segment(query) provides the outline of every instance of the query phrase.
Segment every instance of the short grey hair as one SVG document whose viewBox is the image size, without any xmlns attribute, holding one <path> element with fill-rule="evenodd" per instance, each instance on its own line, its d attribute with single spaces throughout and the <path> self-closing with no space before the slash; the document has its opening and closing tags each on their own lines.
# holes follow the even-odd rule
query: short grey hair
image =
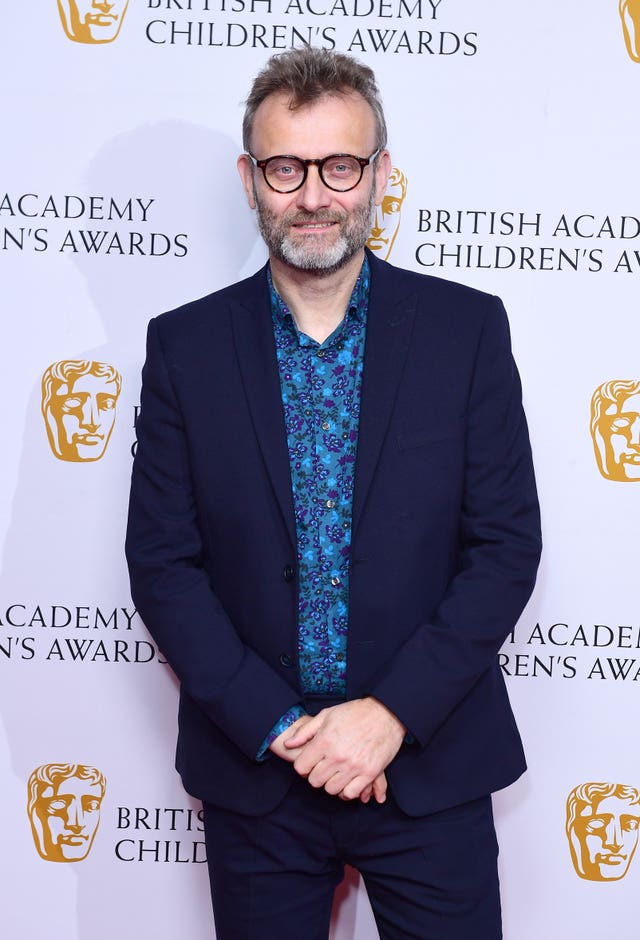
<svg viewBox="0 0 640 940">
<path fill-rule="evenodd" d="M 293 110 L 312 103 L 326 95 L 347 95 L 353 92 L 358 93 L 369 105 L 373 112 L 376 125 L 376 150 L 384 149 L 387 142 L 387 131 L 381 98 L 373 71 L 352 57 L 345 54 L 309 46 L 272 56 L 254 80 L 247 100 L 243 121 L 243 147 L 250 152 L 251 137 L 255 115 L 260 104 L 270 95 L 283 93 L 289 96 L 289 108 Z"/>
</svg>

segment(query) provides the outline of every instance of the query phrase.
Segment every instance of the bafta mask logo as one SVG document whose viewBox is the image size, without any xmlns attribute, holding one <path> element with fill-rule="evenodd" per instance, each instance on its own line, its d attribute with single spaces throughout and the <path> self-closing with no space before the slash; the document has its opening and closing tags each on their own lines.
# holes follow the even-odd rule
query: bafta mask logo
<svg viewBox="0 0 640 940">
<path fill-rule="evenodd" d="M 576 873 L 583 879 L 594 881 L 613 881 L 622 879 L 627 873 L 637 845 L 640 822 L 640 792 L 636 788 L 619 784 L 597 783 L 585 783 L 573 789 L 567 800 L 566 832 Z"/>
<path fill-rule="evenodd" d="M 400 225 L 402 204 L 406 195 L 407 187 L 407 177 L 397 168 L 393 168 L 387 185 L 387 189 L 380 206 L 376 206 L 374 221 L 368 241 L 366 246 L 385 260 L 389 258 Z"/>
<path fill-rule="evenodd" d="M 115 421 L 117 400 L 120 393 L 122 381 L 120 374 L 116 369 L 105 363 L 83 360 L 67 360 L 54 363 L 45 371 L 42 380 L 42 410 L 50 446 L 55 456 L 62 460 L 76 462 L 87 462 L 99 460 L 105 452 Z"/>
<path fill-rule="evenodd" d="M 83 860 L 90 852 L 100 819 L 100 806 L 106 790 L 106 780 L 102 773 L 94 767 L 76 764 L 46 764 L 35 769 L 28 780 L 28 810 L 35 846 L 42 859 L 57 862 L 75 862 Z"/>
<path fill-rule="evenodd" d="M 591 403 L 591 431 L 598 468 L 603 476 L 608 479 L 623 482 L 640 481 L 640 381 L 614 380 L 603 384 L 594 391 Z"/>
<path fill-rule="evenodd" d="M 79 43 L 96 44 L 112 42 L 118 37 L 127 8 L 130 0 L 114 0 L 114 2 L 97 2 L 97 0 L 57 0 L 59 13 L 64 31 L 68 38 Z"/>
<path fill-rule="evenodd" d="M 620 0 L 619 9 L 625 42 L 628 53 L 633 61 L 640 63 L 640 0 Z"/>
</svg>

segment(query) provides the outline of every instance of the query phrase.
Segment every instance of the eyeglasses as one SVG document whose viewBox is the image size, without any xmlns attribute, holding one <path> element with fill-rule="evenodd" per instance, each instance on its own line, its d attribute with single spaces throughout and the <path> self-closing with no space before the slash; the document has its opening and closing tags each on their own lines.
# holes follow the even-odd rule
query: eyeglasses
<svg viewBox="0 0 640 940">
<path fill-rule="evenodd" d="M 313 165 L 317 167 L 320 178 L 326 187 L 337 192 L 346 192 L 356 187 L 362 178 L 364 169 L 374 161 L 380 153 L 380 148 L 367 158 L 346 154 L 335 154 L 319 159 L 305 159 L 288 155 L 278 155 L 260 161 L 250 153 L 246 152 L 257 168 L 261 169 L 266 183 L 275 192 L 286 194 L 292 193 L 302 187 L 306 180 L 309 166 Z"/>
</svg>

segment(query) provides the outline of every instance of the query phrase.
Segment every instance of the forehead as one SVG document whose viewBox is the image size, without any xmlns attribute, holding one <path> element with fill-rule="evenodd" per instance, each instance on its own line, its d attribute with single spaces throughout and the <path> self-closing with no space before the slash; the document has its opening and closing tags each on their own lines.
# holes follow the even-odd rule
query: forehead
<svg viewBox="0 0 640 940">
<path fill-rule="evenodd" d="M 62 795 L 77 796 L 91 795 L 99 798 L 101 795 L 101 788 L 99 784 L 84 780 L 76 776 L 72 776 L 59 781 L 53 786 L 47 786 L 43 791 L 41 795 L 42 799 L 49 799 L 53 797 Z"/>
<path fill-rule="evenodd" d="M 622 404 L 620 411 L 623 413 L 640 413 L 640 394 L 636 394 L 627 398 Z"/>
<path fill-rule="evenodd" d="M 603 799 L 598 802 L 594 802 L 590 807 L 586 808 L 582 815 L 586 816 L 597 815 L 609 815 L 618 816 L 624 813 L 629 812 L 630 806 L 629 802 L 618 797 L 614 796 L 610 796 Z"/>
<path fill-rule="evenodd" d="M 375 148 L 376 131 L 373 111 L 367 102 L 356 91 L 341 95 L 325 95 L 310 104 L 291 109 L 289 96 L 283 93 L 271 95 L 262 102 L 256 112 L 252 133 L 252 152 L 260 158 L 277 154 L 296 155 L 305 158 L 316 158 L 335 153 L 351 153 L 358 156 L 368 156 Z"/>
<path fill-rule="evenodd" d="M 114 396 L 118 393 L 115 383 L 109 380 L 104 376 L 97 376 L 87 372 L 87 374 L 75 377 L 71 377 L 68 383 L 65 383 L 58 387 L 57 394 L 63 396 L 72 393 L 78 394 L 82 392 L 90 394 L 108 393 Z"/>
</svg>

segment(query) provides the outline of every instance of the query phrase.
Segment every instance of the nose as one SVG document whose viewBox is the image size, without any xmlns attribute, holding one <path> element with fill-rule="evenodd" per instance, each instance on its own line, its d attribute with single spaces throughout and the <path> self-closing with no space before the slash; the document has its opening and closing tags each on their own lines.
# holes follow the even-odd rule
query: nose
<svg viewBox="0 0 640 940">
<path fill-rule="evenodd" d="M 98 10 L 103 13 L 109 13 L 114 5 L 113 3 L 105 2 L 98 2 L 98 0 L 92 0 L 92 7 Z"/>
<path fill-rule="evenodd" d="M 630 426 L 630 437 L 629 441 L 631 445 L 637 447 L 635 448 L 640 448 L 640 415 L 638 415 Z"/>
<path fill-rule="evenodd" d="M 82 409 L 82 426 L 91 433 L 96 431 L 100 423 L 99 416 L 99 411 L 97 402 L 93 397 L 89 397 L 84 403 Z"/>
<path fill-rule="evenodd" d="M 75 832 L 79 832 L 85 827 L 84 818 L 84 813 L 80 801 L 75 800 L 68 806 L 67 819 L 67 828 Z"/>
<path fill-rule="evenodd" d="M 614 853 L 618 853 L 622 847 L 623 843 L 622 831 L 621 829 L 620 820 L 614 818 L 608 824 L 605 831 L 605 847 L 609 849 Z"/>
<path fill-rule="evenodd" d="M 307 211 L 312 212 L 329 205 L 331 201 L 331 191 L 325 186 L 320 177 L 318 169 L 314 164 L 308 167 L 307 177 L 303 185 L 297 192 L 297 198 L 296 203 L 298 207 Z"/>
<path fill-rule="evenodd" d="M 379 238 L 383 231 L 383 227 L 381 223 L 381 215 L 378 206 L 375 210 L 374 222 L 370 233 L 370 237 L 375 238 Z"/>
</svg>

